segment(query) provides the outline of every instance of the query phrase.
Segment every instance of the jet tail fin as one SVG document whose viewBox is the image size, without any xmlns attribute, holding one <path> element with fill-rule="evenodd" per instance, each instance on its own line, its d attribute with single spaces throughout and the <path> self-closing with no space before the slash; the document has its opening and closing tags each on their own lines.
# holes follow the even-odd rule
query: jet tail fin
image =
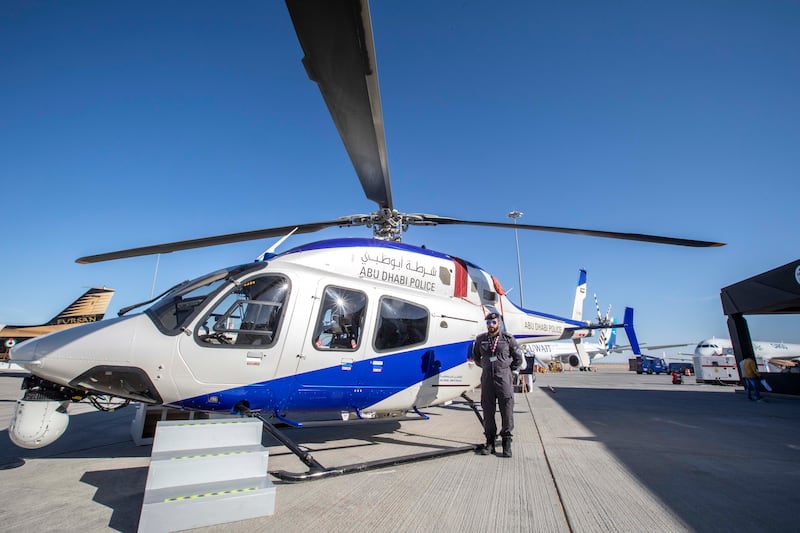
<svg viewBox="0 0 800 533">
<path fill-rule="evenodd" d="M 616 339 L 616 328 L 600 329 L 598 336 L 598 347 L 599 351 L 594 355 L 594 359 L 599 359 L 611 354 L 617 346 Z M 614 317 L 609 320 L 604 321 L 609 325 L 614 324 Z"/>
<path fill-rule="evenodd" d="M 76 324 L 99 321 L 104 317 L 106 310 L 115 291 L 112 289 L 103 287 L 101 288 L 91 288 L 47 323 L 43 325 L 53 325 Z"/>
<path fill-rule="evenodd" d="M 625 313 L 623 322 L 625 331 L 632 350 L 635 355 L 641 355 L 641 351 L 635 332 L 633 324 L 633 308 L 627 307 L 625 309 Z"/>
<path fill-rule="evenodd" d="M 579 272 L 578 284 L 576 290 L 572 315 L 572 319 L 578 321 L 582 321 L 583 304 L 586 296 L 587 280 L 587 274 L 586 270 L 582 269 Z"/>
<path fill-rule="evenodd" d="M 606 347 L 606 349 L 609 353 L 611 351 L 617 346 L 616 337 L 617 331 L 616 333 L 616 328 L 612 328 L 608 340 Z M 612 317 L 611 321 L 613 322 L 614 320 Z"/>
</svg>

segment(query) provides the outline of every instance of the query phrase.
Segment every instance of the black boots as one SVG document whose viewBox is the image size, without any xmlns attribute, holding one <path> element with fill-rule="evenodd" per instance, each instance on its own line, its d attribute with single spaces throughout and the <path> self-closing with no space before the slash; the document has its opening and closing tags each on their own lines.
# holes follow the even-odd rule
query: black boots
<svg viewBox="0 0 800 533">
<path fill-rule="evenodd" d="M 501 457 L 512 457 L 512 452 L 511 447 L 512 437 L 502 437 L 502 452 Z"/>
<path fill-rule="evenodd" d="M 487 438 L 486 442 L 479 450 L 480 455 L 488 455 L 496 453 L 495 442 L 495 438 Z"/>
<path fill-rule="evenodd" d="M 481 455 L 495 455 L 496 451 L 495 438 L 490 439 L 488 437 L 485 444 L 478 448 L 478 453 Z M 501 457 L 512 457 L 511 443 L 513 438 L 509 437 L 502 437 L 502 453 L 498 455 Z"/>
</svg>

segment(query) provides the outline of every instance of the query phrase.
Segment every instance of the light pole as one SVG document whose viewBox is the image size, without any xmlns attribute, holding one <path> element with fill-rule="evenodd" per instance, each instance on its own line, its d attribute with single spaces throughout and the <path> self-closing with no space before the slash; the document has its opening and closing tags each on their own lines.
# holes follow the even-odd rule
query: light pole
<svg viewBox="0 0 800 533">
<path fill-rule="evenodd" d="M 524 300 L 522 283 L 521 272 L 521 266 L 519 246 L 517 227 L 514 228 L 515 236 L 516 250 L 517 258 L 518 274 L 518 278 L 520 297 L 520 305 L 524 307 Z M 511 211 L 506 216 L 513 219 L 515 227 L 517 223 L 517 219 L 525 213 L 520 212 L 516 210 Z"/>
</svg>

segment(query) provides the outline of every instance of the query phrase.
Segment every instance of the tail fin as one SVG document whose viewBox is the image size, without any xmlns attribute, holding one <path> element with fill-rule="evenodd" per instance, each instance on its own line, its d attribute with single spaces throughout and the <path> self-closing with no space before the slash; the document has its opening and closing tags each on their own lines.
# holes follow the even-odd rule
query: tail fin
<svg viewBox="0 0 800 533">
<path fill-rule="evenodd" d="M 616 338 L 616 328 L 612 328 L 606 346 L 607 353 L 613 350 L 617 345 Z M 613 324 L 614 320 L 612 317 L 611 321 Z"/>
<path fill-rule="evenodd" d="M 624 324 L 624 328 L 633 352 L 636 355 L 641 355 L 639 344 L 634 330 L 633 321 L 633 308 L 625 307 Z"/>
<path fill-rule="evenodd" d="M 587 274 L 586 270 L 582 269 L 579 272 L 578 284 L 576 290 L 573 310 L 572 315 L 572 319 L 578 321 L 582 321 L 583 304 L 586 296 L 587 280 Z"/>
<path fill-rule="evenodd" d="M 609 329 L 600 329 L 598 335 L 598 348 L 603 351 L 601 357 L 608 354 L 616 344 L 616 328 L 611 328 L 609 333 Z M 615 324 L 615 319 L 610 316 L 611 309 L 611 305 L 608 306 L 605 316 L 602 316 L 596 294 L 594 294 L 595 305 L 599 324 Z"/>
<path fill-rule="evenodd" d="M 600 329 L 598 335 L 598 348 L 602 350 L 604 354 L 608 354 L 616 347 L 616 328 L 609 328 L 607 329 Z M 611 318 L 609 324 L 614 324 L 614 318 Z"/>
<path fill-rule="evenodd" d="M 102 320 L 115 290 L 103 287 L 101 288 L 91 288 L 69 306 L 47 323 L 48 326 L 54 325 L 75 324 L 87 323 Z"/>
</svg>

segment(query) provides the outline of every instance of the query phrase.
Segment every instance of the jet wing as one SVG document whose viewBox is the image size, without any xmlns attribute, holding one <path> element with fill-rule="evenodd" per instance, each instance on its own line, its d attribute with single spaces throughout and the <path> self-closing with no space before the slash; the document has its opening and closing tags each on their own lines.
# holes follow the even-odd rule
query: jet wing
<svg viewBox="0 0 800 533">
<path fill-rule="evenodd" d="M 695 343 L 672 344 L 660 345 L 650 345 L 646 343 L 641 343 L 640 346 L 645 347 L 649 350 L 654 350 L 694 345 Z M 614 347 L 608 352 L 617 353 L 621 353 L 627 351 L 631 351 L 632 349 L 631 345 L 619 345 Z"/>
</svg>

